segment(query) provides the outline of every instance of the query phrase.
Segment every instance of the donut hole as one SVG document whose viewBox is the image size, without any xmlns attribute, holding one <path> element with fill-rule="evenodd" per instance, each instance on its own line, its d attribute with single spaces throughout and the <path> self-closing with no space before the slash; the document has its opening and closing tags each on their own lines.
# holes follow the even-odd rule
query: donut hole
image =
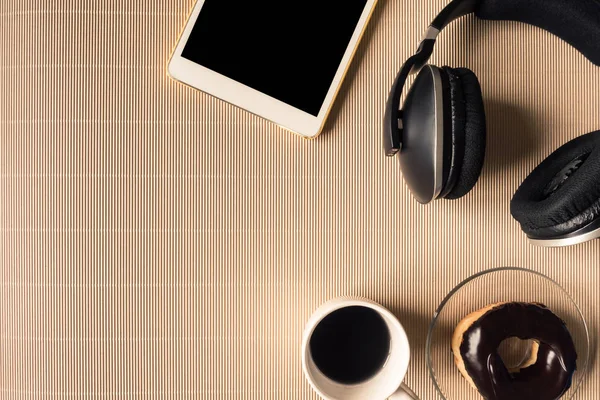
<svg viewBox="0 0 600 400">
<path fill-rule="evenodd" d="M 523 369 L 536 363 L 539 344 L 537 341 L 530 339 L 523 340 L 517 337 L 511 337 L 502 341 L 497 349 L 498 353 L 507 369 L 512 373 L 518 372 Z"/>
</svg>

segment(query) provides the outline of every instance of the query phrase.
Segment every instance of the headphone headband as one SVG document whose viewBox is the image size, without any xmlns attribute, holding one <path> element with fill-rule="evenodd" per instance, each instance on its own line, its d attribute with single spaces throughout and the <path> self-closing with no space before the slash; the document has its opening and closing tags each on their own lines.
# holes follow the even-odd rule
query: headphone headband
<svg viewBox="0 0 600 400">
<path fill-rule="evenodd" d="M 431 24 L 430 27 L 437 29 L 439 31 L 443 30 L 446 26 L 455 20 L 467 15 L 475 12 L 479 3 L 479 0 L 454 0 L 446 6 L 436 17 Z"/>
<path fill-rule="evenodd" d="M 386 121 L 384 128 L 384 147 L 387 156 L 393 156 L 401 149 L 402 141 L 402 113 L 400 109 L 400 99 L 408 76 L 417 72 L 427 63 L 433 52 L 437 36 L 446 26 L 455 20 L 467 15 L 475 12 L 478 4 L 479 0 L 452 0 L 436 17 L 430 25 L 425 34 L 415 54 L 406 61 L 395 78 L 386 107 L 384 120 Z"/>
</svg>

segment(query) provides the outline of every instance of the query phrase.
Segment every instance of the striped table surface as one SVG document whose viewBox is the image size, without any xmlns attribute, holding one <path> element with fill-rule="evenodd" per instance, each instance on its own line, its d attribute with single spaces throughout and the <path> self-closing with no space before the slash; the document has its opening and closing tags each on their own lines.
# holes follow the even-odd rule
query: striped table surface
<svg viewBox="0 0 600 400">
<path fill-rule="evenodd" d="M 440 201 L 425 207 L 416 203 L 403 183 L 398 162 L 383 156 L 380 118 L 394 74 L 416 46 L 425 28 L 447 0 L 380 0 L 337 99 L 323 135 L 308 142 L 242 110 L 177 83 L 167 77 L 166 62 L 193 5 L 193 0 L 2 0 L 0 7 L 0 397 L 159 397 L 301 399 L 317 398 L 301 373 L 300 348 L 303 327 L 311 313 L 326 299 L 353 294 L 377 301 L 393 311 L 406 327 L 413 353 L 406 381 L 422 399 L 439 399 L 428 377 L 424 348 L 429 323 L 438 304 L 455 285 L 472 274 L 499 266 L 519 266 L 547 274 L 572 294 L 587 318 L 594 341 L 599 325 L 600 241 L 563 249 L 547 249 L 530 246 L 508 210 L 511 196 L 527 174 L 553 150 L 574 137 L 600 128 L 600 71 L 570 46 L 540 29 L 512 22 L 484 22 L 468 17 L 453 24 L 441 35 L 432 63 L 472 68 L 481 80 L 488 122 L 487 157 L 481 179 L 473 192 L 459 201 Z M 600 372 L 594 361 L 576 399 L 600 398 Z"/>
</svg>

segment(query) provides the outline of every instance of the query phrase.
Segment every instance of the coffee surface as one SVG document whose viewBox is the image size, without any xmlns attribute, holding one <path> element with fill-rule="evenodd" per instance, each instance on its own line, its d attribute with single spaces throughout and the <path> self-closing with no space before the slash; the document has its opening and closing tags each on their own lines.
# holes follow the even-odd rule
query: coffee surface
<svg viewBox="0 0 600 400">
<path fill-rule="evenodd" d="M 316 327 L 311 337 L 310 344 L 310 350 L 315 364 L 324 375 L 337 382 L 345 384 L 356 384 L 367 380 L 375 375 L 383 366 L 388 358 L 390 347 L 390 332 L 384 319 L 375 311 L 370 308 L 359 306 L 353 306 L 337 310 L 325 317 Z"/>
</svg>

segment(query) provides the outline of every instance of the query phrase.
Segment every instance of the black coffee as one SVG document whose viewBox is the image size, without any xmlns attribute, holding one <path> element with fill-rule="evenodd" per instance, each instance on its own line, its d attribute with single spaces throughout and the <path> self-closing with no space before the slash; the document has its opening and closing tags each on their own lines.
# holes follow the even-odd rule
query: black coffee
<svg viewBox="0 0 600 400">
<path fill-rule="evenodd" d="M 377 312 L 369 308 L 360 306 L 353 306 L 340 309 L 330 314 L 321 321 L 315 329 L 310 340 L 310 350 L 315 364 L 324 375 L 337 382 L 345 384 L 354 384 L 362 382 L 372 377 L 381 369 L 388 357 L 390 346 L 390 333 L 384 320 Z"/>
</svg>

